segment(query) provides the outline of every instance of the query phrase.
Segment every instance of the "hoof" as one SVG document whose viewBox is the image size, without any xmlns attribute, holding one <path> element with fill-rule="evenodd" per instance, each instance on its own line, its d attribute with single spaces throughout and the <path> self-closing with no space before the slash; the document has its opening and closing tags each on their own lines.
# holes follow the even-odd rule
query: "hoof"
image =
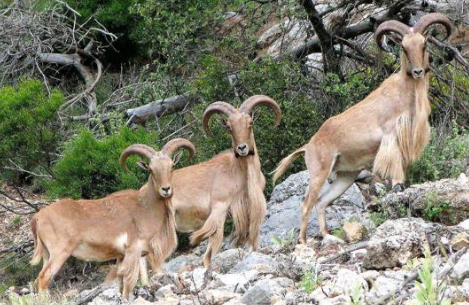
<svg viewBox="0 0 469 305">
<path fill-rule="evenodd" d="M 396 193 L 403 192 L 405 189 L 405 187 L 403 183 L 399 183 L 395 185 L 394 185 L 392 189 L 393 192 Z"/>
</svg>

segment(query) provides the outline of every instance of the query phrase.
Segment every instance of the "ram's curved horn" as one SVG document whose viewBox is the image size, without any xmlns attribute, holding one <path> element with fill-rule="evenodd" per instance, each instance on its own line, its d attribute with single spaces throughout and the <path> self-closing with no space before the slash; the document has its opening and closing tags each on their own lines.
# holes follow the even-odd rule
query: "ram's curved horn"
<svg viewBox="0 0 469 305">
<path fill-rule="evenodd" d="M 387 34 L 391 33 L 395 33 L 400 34 L 401 38 L 410 33 L 411 29 L 408 26 L 401 22 L 394 20 L 390 20 L 382 23 L 380 25 L 375 32 L 375 39 L 377 44 L 379 48 L 385 51 L 387 51 L 384 47 L 382 43 L 382 38 Z"/>
<path fill-rule="evenodd" d="M 184 148 L 188 150 L 191 158 L 195 155 L 196 150 L 195 147 L 189 140 L 181 138 L 175 138 L 177 139 L 173 139 L 165 144 L 162 149 L 161 151 L 170 157 L 172 157 L 173 153 L 177 150 L 181 148 Z"/>
<path fill-rule="evenodd" d="M 255 95 L 245 100 L 240 107 L 240 111 L 249 114 L 251 114 L 252 110 L 257 106 L 266 106 L 270 108 L 274 112 L 275 116 L 275 126 L 277 126 L 281 123 L 282 113 L 280 108 L 276 101 L 269 97 L 264 95 Z"/>
<path fill-rule="evenodd" d="M 216 113 L 224 114 L 228 116 L 229 116 L 237 111 L 236 108 L 226 102 L 218 101 L 219 102 L 215 102 L 208 106 L 203 115 L 203 127 L 205 131 L 208 135 L 212 136 L 211 129 L 210 131 L 209 125 L 209 121 L 212 115 Z"/>
<path fill-rule="evenodd" d="M 121 154 L 120 159 L 120 163 L 123 168 L 127 170 L 126 161 L 129 156 L 136 154 L 146 158 L 151 159 L 157 152 L 152 148 L 146 145 L 140 144 L 133 144 L 135 145 L 131 145 L 124 150 Z"/>
<path fill-rule="evenodd" d="M 448 38 L 451 35 L 452 31 L 452 23 L 450 19 L 445 15 L 441 13 L 432 13 L 422 17 L 415 25 L 412 31 L 420 33 L 424 35 L 427 29 L 431 26 L 437 24 L 443 25 L 445 27 L 446 31 L 446 36 L 444 40 Z"/>
</svg>

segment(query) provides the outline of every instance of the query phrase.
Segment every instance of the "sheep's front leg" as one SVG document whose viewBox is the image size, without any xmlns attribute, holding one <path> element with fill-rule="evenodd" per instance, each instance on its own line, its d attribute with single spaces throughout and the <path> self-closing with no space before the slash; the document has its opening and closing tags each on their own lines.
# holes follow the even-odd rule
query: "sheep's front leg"
<svg viewBox="0 0 469 305">
<path fill-rule="evenodd" d="M 190 238 L 191 244 L 194 245 L 200 243 L 201 240 L 208 237 L 209 238 L 207 248 L 203 260 L 204 265 L 207 269 L 210 264 L 212 255 L 218 253 L 221 247 L 223 239 L 224 229 L 224 224 L 229 205 L 222 202 L 219 202 L 214 204 L 210 215 L 204 224 L 202 228 L 192 234 Z"/>
<path fill-rule="evenodd" d="M 139 274 L 139 263 L 141 255 L 141 248 L 136 245 L 132 245 L 126 250 L 124 258 L 118 267 L 118 279 L 122 279 L 123 284 L 121 290 L 122 295 L 124 299 L 129 300 L 129 296 L 135 287 L 138 280 Z"/>
</svg>

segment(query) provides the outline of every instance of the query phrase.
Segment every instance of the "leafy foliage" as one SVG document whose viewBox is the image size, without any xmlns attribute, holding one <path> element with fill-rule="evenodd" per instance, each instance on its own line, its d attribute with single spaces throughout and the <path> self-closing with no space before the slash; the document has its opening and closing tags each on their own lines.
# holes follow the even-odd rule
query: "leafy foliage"
<svg viewBox="0 0 469 305">
<path fill-rule="evenodd" d="M 183 69 L 187 64 L 187 59 L 191 54 L 201 49 L 201 38 L 206 27 L 212 29 L 222 14 L 220 10 L 224 1 L 216 0 L 208 0 L 204 1 L 192 0 L 183 1 L 171 0 L 144 0 L 135 2 L 130 11 L 143 20 L 138 24 L 131 35 L 132 39 L 145 47 L 148 56 L 155 58 L 162 64 L 169 63 L 171 67 L 167 66 L 173 71 Z"/>
<path fill-rule="evenodd" d="M 420 282 L 416 280 L 415 284 L 418 289 L 415 294 L 416 298 L 411 304 L 416 305 L 451 305 L 452 303 L 449 299 L 443 298 L 442 293 L 445 288 L 445 283 L 434 279 L 433 268 L 433 261 L 429 250 L 427 249 L 425 253 L 425 258 L 423 261 L 422 266 L 418 274 Z"/>
<path fill-rule="evenodd" d="M 459 127 L 454 123 L 452 128 L 447 131 L 441 129 L 440 133 L 433 129 L 431 139 L 429 144 L 426 148 L 421 158 L 414 163 L 409 170 L 408 177 L 410 183 L 421 183 L 427 181 L 433 181 L 445 178 L 457 177 L 465 168 L 469 159 L 469 132 Z"/>
<path fill-rule="evenodd" d="M 83 130 L 74 138 L 65 145 L 63 157 L 59 161 L 53 168 L 55 179 L 49 183 L 49 194 L 55 197 L 64 197 L 69 196 L 75 198 L 99 198 L 115 191 L 130 188 L 138 189 L 147 180 L 147 173 L 139 170 L 132 160 L 137 157 L 130 157 L 127 162 L 130 172 L 123 171 L 119 163 L 119 158 L 122 151 L 129 145 L 138 143 L 142 144 L 146 144 L 155 148 L 155 143 L 157 139 L 157 135 L 153 132 L 148 132 L 143 129 L 133 131 L 126 127 L 117 131 L 102 139 L 99 139 L 92 133 L 88 130 Z"/>
<path fill-rule="evenodd" d="M 286 236 L 285 239 L 281 239 L 280 237 L 276 236 L 272 237 L 272 242 L 277 245 L 281 246 L 283 249 L 287 249 L 296 242 L 296 233 L 294 229 L 293 229 L 289 231 Z"/>
<path fill-rule="evenodd" d="M 425 197 L 426 201 L 426 203 L 424 211 L 424 218 L 428 220 L 433 221 L 438 220 L 441 216 L 441 214 L 447 212 L 449 207 L 451 203 L 449 201 L 441 200 L 437 194 L 433 192 L 430 192 L 432 193 L 428 193 Z"/>
<path fill-rule="evenodd" d="M 357 282 L 354 289 L 350 295 L 349 294 L 350 301 L 349 299 L 348 305 L 364 305 L 366 304 L 364 299 L 363 290 L 363 286 L 359 283 Z"/>
<path fill-rule="evenodd" d="M 3 174 L 18 179 L 17 171 L 7 169 L 19 167 L 25 170 L 49 173 L 56 150 L 60 141 L 60 135 L 57 131 L 58 127 L 57 110 L 64 101 L 64 97 L 57 89 L 48 94 L 42 82 L 30 79 L 24 79 L 15 86 L 6 86 L 0 89 L 0 136 L 0 168 L 4 167 Z"/>
<path fill-rule="evenodd" d="M 39 272 L 41 268 L 40 266 L 32 266 L 25 260 L 26 256 L 21 259 L 18 259 L 14 257 L 9 257 L 4 259 L 0 260 L 0 268 L 1 272 L 0 281 L 0 293 L 12 286 L 21 285 L 25 285 L 36 277 Z"/>
<path fill-rule="evenodd" d="M 307 292 L 312 292 L 322 284 L 322 280 L 314 269 L 311 269 L 311 270 L 304 273 L 300 282 L 299 281 L 299 286 L 305 290 Z"/>
</svg>

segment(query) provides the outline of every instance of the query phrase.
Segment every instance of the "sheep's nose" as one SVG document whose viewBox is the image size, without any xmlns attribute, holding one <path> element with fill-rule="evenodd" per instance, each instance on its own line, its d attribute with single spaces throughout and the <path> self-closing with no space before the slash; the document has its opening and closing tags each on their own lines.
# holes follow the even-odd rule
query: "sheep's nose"
<svg viewBox="0 0 469 305">
<path fill-rule="evenodd" d="M 419 76 L 419 77 L 423 75 L 424 70 L 421 68 L 417 68 L 419 69 L 413 69 L 413 72 L 415 76 Z"/>
<path fill-rule="evenodd" d="M 242 151 L 246 149 L 247 145 L 245 144 L 240 144 L 239 146 L 238 144 L 238 149 Z"/>
<path fill-rule="evenodd" d="M 171 188 L 172 187 L 167 186 L 169 187 L 162 187 L 161 189 L 166 192 L 169 192 Z"/>
</svg>

